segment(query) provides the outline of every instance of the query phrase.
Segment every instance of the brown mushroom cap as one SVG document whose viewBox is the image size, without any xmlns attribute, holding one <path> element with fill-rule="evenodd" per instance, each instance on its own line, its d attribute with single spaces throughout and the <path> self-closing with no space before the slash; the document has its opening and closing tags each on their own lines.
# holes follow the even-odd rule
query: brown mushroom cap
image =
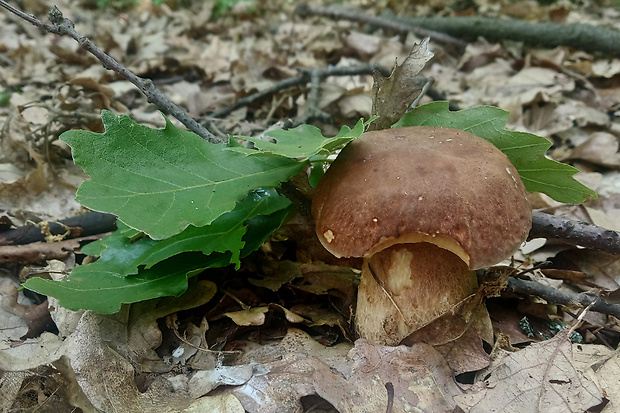
<svg viewBox="0 0 620 413">
<path fill-rule="evenodd" d="M 367 257 L 398 242 L 430 242 L 451 250 L 450 244 L 456 244 L 455 253 L 463 258 L 472 269 L 483 268 L 497 263 L 513 254 L 525 239 L 531 227 L 531 211 L 523 184 L 515 168 L 504 154 L 488 141 L 461 130 L 437 127 L 405 127 L 366 133 L 345 147 L 318 185 L 314 197 L 312 210 L 316 223 L 317 234 L 324 247 L 337 257 Z"/>
</svg>

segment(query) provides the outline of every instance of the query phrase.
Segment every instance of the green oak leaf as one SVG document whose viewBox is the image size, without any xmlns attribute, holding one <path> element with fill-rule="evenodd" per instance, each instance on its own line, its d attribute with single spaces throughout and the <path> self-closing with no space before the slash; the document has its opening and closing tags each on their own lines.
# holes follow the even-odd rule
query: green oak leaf
<svg viewBox="0 0 620 413">
<path fill-rule="evenodd" d="M 138 273 L 138 264 L 135 259 L 154 247 L 158 242 L 154 240 L 146 238 L 141 238 L 134 242 L 134 238 L 140 235 L 140 232 L 127 226 L 121 222 L 117 222 L 117 230 L 103 238 L 88 244 L 82 248 L 82 253 L 90 255 L 100 257 L 97 261 L 88 266 L 103 267 L 105 264 L 105 270 L 111 273 L 126 275 Z M 84 265 L 76 268 L 82 268 Z"/>
<path fill-rule="evenodd" d="M 304 164 L 295 160 L 279 156 L 259 157 L 249 157 L 244 154 L 229 150 L 227 145 L 208 143 L 193 133 L 178 129 L 166 119 L 165 129 L 153 129 L 139 125 L 124 115 L 117 116 L 105 109 L 101 114 L 106 131 L 102 134 L 79 130 L 67 131 L 60 136 L 72 149 L 75 163 L 81 166 L 91 179 L 83 183 L 78 190 L 76 200 L 91 209 L 113 213 L 129 226 L 144 232 L 154 239 L 168 238 L 181 232 L 190 225 L 200 227 L 208 224 L 224 213 L 230 211 L 252 190 L 277 186 L 299 172 Z"/>
<path fill-rule="evenodd" d="M 252 252 L 258 249 L 271 235 L 275 231 L 296 214 L 297 212 L 296 208 L 292 205 L 290 207 L 277 211 L 270 215 L 258 215 L 252 218 L 247 221 L 247 231 L 244 237 L 245 246 L 244 247 L 240 254 L 241 258 L 248 256 Z"/>
<path fill-rule="evenodd" d="M 59 281 L 32 278 L 23 285 L 28 289 L 57 298 L 62 306 L 73 310 L 87 309 L 102 313 L 113 313 L 119 310 L 121 305 L 158 297 L 177 296 L 187 288 L 187 278 L 207 268 L 223 267 L 233 263 L 239 264 L 239 257 L 245 257 L 255 250 L 277 229 L 289 218 L 292 210 L 291 201 L 272 190 L 254 191 L 232 211 L 224 214 L 208 226 L 199 228 L 189 227 L 200 231 L 193 237 L 185 231 L 176 237 L 161 241 L 155 241 L 145 237 L 140 237 L 141 233 L 118 221 L 118 230 L 102 239 L 89 244 L 82 249 L 84 253 L 100 256 L 99 260 L 89 264 L 75 267 L 67 277 Z M 202 253 L 188 252 L 193 250 L 202 251 Z"/>
<path fill-rule="evenodd" d="M 240 265 L 240 254 L 245 245 L 243 238 L 247 231 L 246 221 L 259 215 L 270 215 L 277 211 L 288 208 L 292 203 L 288 198 L 279 195 L 274 189 L 253 191 L 242 202 L 238 203 L 234 210 L 220 216 L 208 226 L 198 227 L 190 226 L 179 234 L 159 242 L 136 259 L 135 265 L 146 265 L 147 268 L 174 255 L 187 251 L 200 251 L 206 255 L 216 252 L 232 252 L 231 263 L 235 263 L 237 270 Z"/>
<path fill-rule="evenodd" d="M 60 305 L 72 310 L 86 309 L 105 314 L 117 313 L 123 304 L 131 303 L 164 296 L 177 296 L 186 291 L 189 277 L 213 265 L 217 257 L 207 257 L 199 253 L 186 253 L 174 257 L 158 264 L 147 270 L 141 268 L 137 275 L 125 276 L 117 273 L 110 269 L 111 262 L 103 262 L 99 261 L 74 268 L 69 276 L 59 281 L 48 280 L 37 277 L 27 280 L 24 286 L 29 289 L 39 293 L 57 298 Z M 114 250 L 120 252 L 115 248 L 108 247 L 108 250 Z"/>
<path fill-rule="evenodd" d="M 292 129 L 285 130 L 281 129 L 269 131 L 264 135 L 274 138 L 277 142 L 269 142 L 257 138 L 246 136 L 234 136 L 252 142 L 258 151 L 253 151 L 237 147 L 230 149 L 241 151 L 249 155 L 258 156 L 268 154 L 301 159 L 305 160 L 317 155 L 329 155 L 332 151 L 354 139 L 356 139 L 364 132 L 365 128 L 373 119 L 366 122 L 361 118 L 352 129 L 347 126 L 343 126 L 335 137 L 331 138 L 324 137 L 320 129 L 314 126 L 304 124 Z"/>
<path fill-rule="evenodd" d="M 582 203 L 588 196 L 597 197 L 594 191 L 575 180 L 573 176 L 578 170 L 571 166 L 549 159 L 545 155 L 551 144 L 547 139 L 530 133 L 510 131 L 505 129 L 509 113 L 499 108 L 490 106 L 484 106 L 456 111 L 449 111 L 449 102 L 433 102 L 416 108 L 405 114 L 393 127 L 422 126 L 430 126 L 447 127 L 464 130 L 487 140 L 492 143 L 508 157 L 518 171 L 527 190 L 531 192 L 542 192 L 559 202 L 575 204 Z"/>
</svg>

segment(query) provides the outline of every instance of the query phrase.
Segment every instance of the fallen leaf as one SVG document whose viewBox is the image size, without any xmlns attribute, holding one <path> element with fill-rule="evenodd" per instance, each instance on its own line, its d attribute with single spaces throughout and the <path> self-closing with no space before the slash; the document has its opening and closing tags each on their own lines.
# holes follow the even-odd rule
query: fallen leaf
<svg viewBox="0 0 620 413">
<path fill-rule="evenodd" d="M 513 353 L 508 353 L 502 350 L 502 355 L 494 360 L 489 368 L 479 374 L 484 379 L 477 388 L 455 398 L 461 408 L 471 413 L 486 412 L 550 412 L 583 412 L 603 402 L 603 396 L 600 390 L 584 371 L 578 370 L 573 359 L 572 350 L 567 331 L 563 330 L 550 340 L 532 344 L 523 350 Z"/>
<path fill-rule="evenodd" d="M 620 153 L 618 153 L 619 145 L 618 138 L 610 133 L 600 131 L 592 133 L 587 141 L 574 148 L 568 159 L 581 159 L 599 165 L 616 168 L 620 166 Z"/>
<path fill-rule="evenodd" d="M 371 115 L 379 117 L 374 122 L 370 124 L 368 130 L 377 130 L 386 129 L 399 120 L 422 90 L 422 87 L 416 84 L 415 79 L 418 74 L 424 67 L 429 60 L 433 57 L 433 53 L 429 49 L 429 37 L 414 46 L 410 54 L 401 65 L 394 68 L 389 78 L 387 78 L 378 72 L 374 73 L 375 82 L 373 88 L 373 94 Z"/>
<path fill-rule="evenodd" d="M 214 373 L 205 372 L 200 375 L 202 383 L 193 379 L 192 395 L 204 394 L 216 388 L 221 392 L 235 394 L 247 411 L 254 413 L 301 411 L 301 397 L 317 395 L 333 406 L 341 413 L 373 413 L 386 411 L 388 405 L 392 405 L 391 412 L 396 413 L 412 411 L 439 412 L 453 411 L 455 407 L 452 396 L 463 393 L 453 380 L 449 368 L 442 356 L 429 345 L 417 344 L 411 347 L 402 346 L 396 347 L 378 346 L 359 339 L 352 350 L 347 343 L 326 348 L 300 330 L 291 329 L 280 343 L 259 346 L 245 353 L 236 366 L 218 367 Z"/>
</svg>

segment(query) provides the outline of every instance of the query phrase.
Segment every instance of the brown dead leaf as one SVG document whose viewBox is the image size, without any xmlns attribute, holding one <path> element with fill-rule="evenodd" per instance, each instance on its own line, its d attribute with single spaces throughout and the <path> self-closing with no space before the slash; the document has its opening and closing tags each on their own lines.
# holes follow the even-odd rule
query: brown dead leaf
<svg viewBox="0 0 620 413">
<path fill-rule="evenodd" d="M 586 274 L 589 283 L 603 290 L 612 291 L 618 289 L 620 286 L 620 257 L 604 252 L 573 248 L 556 254 L 554 261 L 563 268 L 568 268 L 578 270 Z"/>
<path fill-rule="evenodd" d="M 493 339 L 493 331 L 489 315 L 484 304 L 479 297 L 474 295 L 465 300 L 457 306 L 407 337 L 401 343 L 407 345 L 423 342 L 432 346 L 444 356 L 448 364 L 457 375 L 465 372 L 481 370 L 489 365 L 489 356 L 483 347 L 483 340 L 492 345 Z"/>
<path fill-rule="evenodd" d="M 571 412 L 580 413 L 603 402 L 602 393 L 593 380 L 588 376 L 589 372 L 579 370 L 575 365 L 567 330 L 564 330 L 551 340 L 533 344 L 523 350 L 513 353 L 501 352 L 488 369 L 480 373 L 480 377 L 484 377 L 484 381 L 478 383 L 466 394 L 455 398 L 460 407 L 472 413 L 485 412 Z"/>
<path fill-rule="evenodd" d="M 345 336 L 348 336 L 347 327 L 348 324 L 345 316 L 337 312 L 332 308 L 325 308 L 325 306 L 317 303 L 318 304 L 299 304 L 292 307 L 290 311 L 299 316 L 307 320 L 311 320 L 307 323 L 311 326 L 337 326 L 342 330 Z"/>
<path fill-rule="evenodd" d="M 581 159 L 599 165 L 616 168 L 620 167 L 620 158 L 618 138 L 610 133 L 600 131 L 592 133 L 587 141 L 574 148 L 568 159 Z"/>
<path fill-rule="evenodd" d="M 245 410 L 237 398 L 233 395 L 217 395 L 202 397 L 193 402 L 191 405 L 181 411 L 181 413 L 202 413 L 206 412 L 221 413 L 245 413 Z"/>
<path fill-rule="evenodd" d="M 253 307 L 251 308 L 233 312 L 229 312 L 222 314 L 227 317 L 228 317 L 236 324 L 240 326 L 256 326 L 263 325 L 266 318 L 265 314 L 269 311 L 269 307 Z"/>
<path fill-rule="evenodd" d="M 374 73 L 375 82 L 373 88 L 372 108 L 371 113 L 374 116 L 379 116 L 379 118 L 369 125 L 369 130 L 379 130 L 388 128 L 399 120 L 421 91 L 421 87 L 415 84 L 415 78 L 433 56 L 433 53 L 428 49 L 429 37 L 414 46 L 410 54 L 401 65 L 394 68 L 391 75 L 387 78 L 378 72 Z"/>
<path fill-rule="evenodd" d="M 603 59 L 597 60 L 592 63 L 592 69 L 593 75 L 602 77 L 607 78 L 611 78 L 619 73 L 620 73 L 620 59 L 615 58 L 613 59 Z"/>
<path fill-rule="evenodd" d="M 139 391 L 135 379 L 136 373 L 131 363 L 114 349 L 106 343 L 117 334 L 113 324 L 90 312 L 85 312 L 75 332 L 67 340 L 68 344 L 66 354 L 70 361 L 71 367 L 80 386 L 93 405 L 102 411 L 128 412 L 146 411 L 153 412 L 167 412 L 171 405 L 178 409 L 190 404 L 189 396 L 181 392 L 175 392 L 170 383 L 166 381 L 164 377 L 157 376 L 146 391 Z"/>
<path fill-rule="evenodd" d="M 341 413 L 369 413 L 384 412 L 391 403 L 391 412 L 396 413 L 411 411 L 448 412 L 454 409 L 453 396 L 462 393 L 451 377 L 450 370 L 440 354 L 427 344 L 417 344 L 412 347 L 401 346 L 397 347 L 377 346 L 359 339 L 352 350 L 346 343 L 331 347 L 322 346 L 300 330 L 291 329 L 282 341 L 276 344 L 260 346 L 246 353 L 236 366 L 218 367 L 215 372 L 201 374 L 201 383 L 192 379 L 190 392 L 195 395 L 203 394 L 214 389 L 233 394 L 239 399 L 247 411 L 256 413 L 301 411 L 301 397 L 317 395 L 331 404 Z M 232 383 L 235 387 L 224 388 Z"/>
<path fill-rule="evenodd" d="M 363 33 L 352 31 L 345 37 L 345 41 L 346 45 L 350 47 L 364 59 L 368 59 L 379 51 L 380 45 L 380 37 Z"/>
<path fill-rule="evenodd" d="M 47 301 L 40 304 L 22 304 L 17 302 L 18 294 L 18 289 L 11 286 L 7 286 L 0 288 L 0 293 L 2 309 L 20 317 L 28 324 L 28 331 L 20 338 L 22 339 L 38 337 L 44 331 L 46 331 L 55 326 L 49 314 Z"/>
<path fill-rule="evenodd" d="M 536 67 L 531 67 L 523 69 L 508 80 L 505 84 L 500 86 L 498 93 L 499 96 L 506 96 L 500 101 L 517 101 L 521 105 L 526 105 L 536 101 L 558 101 L 562 92 L 572 91 L 575 87 L 575 81 L 564 74 L 551 69 Z M 508 105 L 499 103 L 501 107 L 509 107 Z"/>
<path fill-rule="evenodd" d="M 607 412 L 614 412 L 620 410 L 620 386 L 618 386 L 618 377 L 620 377 L 620 354 L 617 350 L 613 357 L 609 358 L 596 372 L 596 377 L 597 377 L 601 387 L 605 394 L 606 398 L 610 400 L 610 402 L 606 407 L 604 411 Z"/>
<path fill-rule="evenodd" d="M 293 281 L 293 280 L 302 276 L 300 269 L 298 264 L 291 261 L 283 260 L 284 261 L 279 261 L 273 264 L 275 267 L 271 273 L 265 275 L 262 279 L 256 278 L 249 278 L 250 283 L 259 287 L 267 288 L 273 291 L 277 291 L 285 284 Z"/>
</svg>

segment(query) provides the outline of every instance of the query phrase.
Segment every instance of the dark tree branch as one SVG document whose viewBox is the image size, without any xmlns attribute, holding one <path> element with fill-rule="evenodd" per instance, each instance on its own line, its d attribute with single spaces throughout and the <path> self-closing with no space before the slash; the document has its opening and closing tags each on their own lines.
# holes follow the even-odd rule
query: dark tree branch
<svg viewBox="0 0 620 413">
<path fill-rule="evenodd" d="M 190 130 L 212 143 L 219 143 L 223 141 L 214 135 L 170 100 L 153 84 L 152 80 L 139 77 L 96 46 L 91 40 L 77 32 L 74 28 L 74 24 L 71 20 L 64 18 L 62 12 L 55 6 L 50 11 L 48 16 L 53 25 L 45 24 L 34 16 L 23 12 L 8 4 L 4 0 L 0 0 L 0 6 L 37 27 L 57 35 L 63 36 L 67 35 L 77 41 L 80 46 L 95 56 L 101 63 L 104 68 L 115 71 L 137 87 L 147 98 L 148 102 L 156 105 L 162 112 L 172 115 Z"/>
<path fill-rule="evenodd" d="M 275 84 L 268 88 L 239 99 L 231 105 L 225 108 L 214 111 L 210 115 L 211 118 L 221 118 L 226 116 L 235 110 L 241 107 L 247 106 L 257 101 L 286 89 L 293 87 L 300 87 L 312 82 L 313 79 L 321 80 L 331 76 L 353 76 L 358 75 L 371 74 L 376 70 L 388 76 L 390 72 L 381 66 L 376 64 L 347 67 L 333 67 L 319 68 L 299 69 L 300 75 L 285 79 Z M 315 88 L 316 92 L 310 92 L 316 94 L 318 101 L 318 83 Z"/>
<path fill-rule="evenodd" d="M 570 306 L 576 306 L 584 308 L 592 304 L 589 310 L 610 315 L 620 319 L 620 305 L 612 304 L 607 303 L 603 298 L 590 295 L 586 293 L 569 293 L 560 291 L 552 287 L 541 284 L 535 281 L 524 280 L 512 277 L 508 277 L 508 284 L 506 290 L 520 295 L 537 296 L 551 303 L 560 304 Z"/>
<path fill-rule="evenodd" d="M 345 9 L 330 7 L 317 7 L 304 5 L 298 8 L 298 13 L 304 16 L 317 15 L 339 20 L 349 20 L 389 29 L 391 27 L 408 27 L 409 31 L 417 33 L 422 29 L 435 31 L 459 38 L 465 38 L 474 39 L 481 36 L 491 41 L 510 40 L 521 41 L 528 44 L 544 47 L 568 46 L 589 52 L 599 52 L 609 55 L 620 56 L 620 32 L 609 28 L 582 23 L 570 24 L 546 23 L 537 23 L 508 19 L 500 19 L 481 17 L 436 17 L 386 18 L 378 16 L 370 16 L 354 9 Z M 432 34 L 425 34 L 436 40 L 442 41 Z"/>
<path fill-rule="evenodd" d="M 606 252 L 614 254 L 620 254 L 620 233 L 590 224 L 578 221 L 570 220 L 550 214 L 534 211 L 533 215 L 532 230 L 530 231 L 529 238 L 538 238 L 557 239 L 568 244 L 581 246 L 592 249 Z"/>
<path fill-rule="evenodd" d="M 98 212 L 88 212 L 88 213 L 72 217 L 55 222 L 47 222 L 48 234 L 46 232 L 41 225 L 34 223 L 29 223 L 23 226 L 17 228 L 0 231 L 0 246 L 7 245 L 23 245 L 35 242 L 44 241 L 47 235 L 57 235 L 67 234 L 64 238 L 69 239 L 94 235 L 116 230 L 116 217 L 110 214 Z"/>
</svg>

